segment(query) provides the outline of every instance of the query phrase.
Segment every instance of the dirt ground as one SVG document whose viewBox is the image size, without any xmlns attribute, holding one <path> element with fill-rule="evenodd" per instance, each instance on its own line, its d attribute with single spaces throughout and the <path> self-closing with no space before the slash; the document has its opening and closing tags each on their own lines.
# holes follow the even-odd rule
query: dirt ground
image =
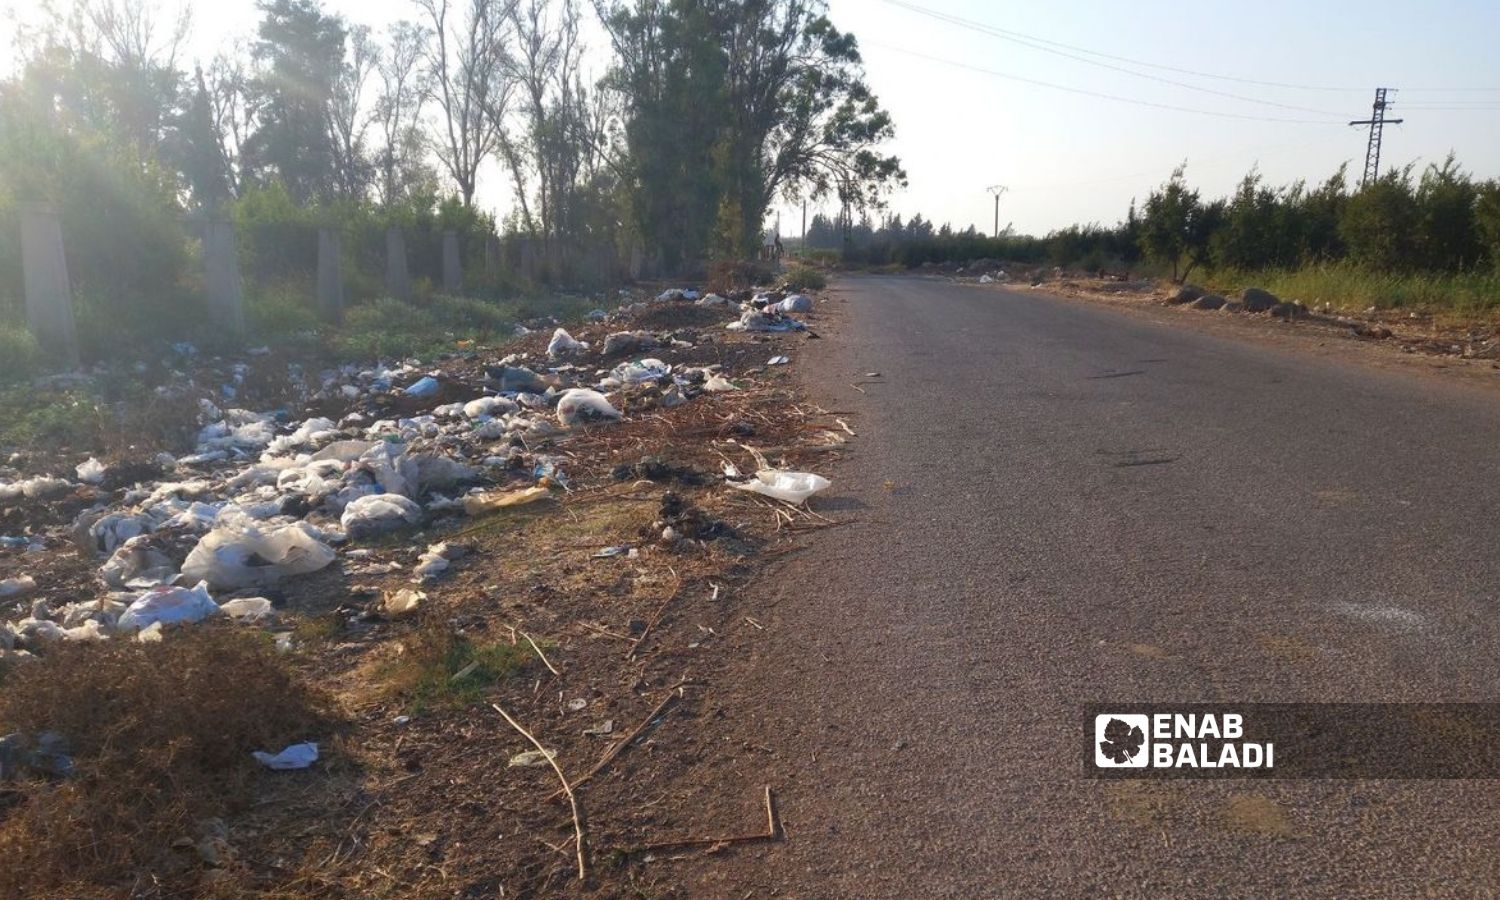
<svg viewBox="0 0 1500 900">
<path fill-rule="evenodd" d="M 854 433 L 838 415 L 807 403 L 791 371 L 820 345 L 820 330 L 832 324 L 820 300 L 801 334 L 734 334 L 722 328 L 737 313 L 679 303 L 656 304 L 621 322 L 573 328 L 577 338 L 595 342 L 623 326 L 688 339 L 693 345 L 651 352 L 675 365 L 717 365 L 741 389 L 705 395 L 675 407 L 621 400 L 624 423 L 592 426 L 557 439 L 545 451 L 566 460 L 567 487 L 543 500 L 478 517 L 436 516 L 423 531 L 353 542 L 360 553 L 314 574 L 284 581 L 268 593 L 277 607 L 276 632 L 289 632 L 293 667 L 334 697 L 348 727 L 324 738 L 324 757 L 309 771 L 258 774 L 250 807 L 226 815 L 228 852 L 213 867 L 186 860 L 164 881 L 154 874 L 120 892 L 132 895 L 190 895 L 530 897 L 572 893 L 655 896 L 672 880 L 661 861 L 781 838 L 772 784 L 756 795 L 701 802 L 701 779 L 757 750 L 706 744 L 696 723 L 725 714 L 716 674 L 722 656 L 763 638 L 761 626 L 740 598 L 768 561 L 795 552 L 812 533 L 838 524 L 827 516 L 726 487 L 721 471 L 728 462 L 753 472 L 760 457 L 777 466 L 821 472 L 830 468 Z M 111 457 L 112 480 L 46 501 L 15 503 L 0 511 L 0 533 L 50 534 L 47 553 L 0 547 L 0 577 L 28 573 L 48 597 L 96 594 L 98 561 L 56 539 L 76 513 L 151 472 Z M 417 616 L 393 618 L 380 613 L 380 598 L 410 584 L 411 569 L 423 548 L 444 540 L 464 551 L 443 579 L 421 589 L 427 596 Z M 455 383 L 506 353 L 542 350 L 551 331 L 442 363 Z M 548 749 L 575 791 L 584 838 L 580 854 L 571 807 L 553 768 L 534 753 L 526 766 L 510 762 L 535 747 L 521 727 Z M 502 677 L 476 684 L 467 662 L 503 658 Z M 447 383 L 427 404 L 471 399 Z M 27 470 L 48 469 L 45 451 L 26 456 Z M 401 413 L 402 397 L 389 394 L 380 414 Z M 472 660 L 453 647 L 482 649 Z"/>
</svg>

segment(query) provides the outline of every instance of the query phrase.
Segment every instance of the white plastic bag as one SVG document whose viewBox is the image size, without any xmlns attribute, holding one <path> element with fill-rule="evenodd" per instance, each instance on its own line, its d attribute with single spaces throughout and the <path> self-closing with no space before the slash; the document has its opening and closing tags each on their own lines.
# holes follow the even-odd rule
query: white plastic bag
<svg viewBox="0 0 1500 900">
<path fill-rule="evenodd" d="M 105 468 L 96 458 L 90 457 L 87 461 L 77 466 L 75 470 L 79 481 L 89 484 L 97 485 L 102 482 L 105 474 Z"/>
<path fill-rule="evenodd" d="M 340 520 L 340 524 L 351 538 L 402 528 L 419 523 L 423 515 L 421 507 L 413 501 L 401 495 L 388 493 L 370 495 L 357 498 L 346 506 Z"/>
<path fill-rule="evenodd" d="M 555 330 L 553 337 L 547 346 L 547 354 L 554 357 L 570 353 L 587 351 L 589 344 L 576 340 L 564 329 L 560 327 Z"/>
<path fill-rule="evenodd" d="M 191 580 L 200 580 L 215 588 L 234 589 L 266 585 L 287 577 L 305 574 L 322 569 L 334 561 L 336 555 L 333 549 L 319 540 L 314 529 L 304 521 L 278 526 L 264 526 L 245 520 L 239 520 L 206 534 L 188 555 L 182 567 L 182 575 Z"/>
<path fill-rule="evenodd" d="M 319 757 L 318 745 L 313 741 L 290 745 L 275 755 L 262 751 L 255 751 L 251 754 L 258 762 L 273 770 L 297 770 L 309 768 Z"/>
<path fill-rule="evenodd" d="M 462 406 L 464 415 L 470 419 L 476 420 L 489 417 L 494 417 L 516 412 L 520 408 L 516 402 L 507 398 L 492 396 L 486 396 L 468 402 Z"/>
<path fill-rule="evenodd" d="M 611 377 L 625 384 L 635 384 L 660 380 L 670 375 L 671 367 L 663 361 L 653 358 L 647 358 L 637 361 L 624 363 L 616 367 L 611 373 Z"/>
<path fill-rule="evenodd" d="M 803 294 L 793 294 L 780 302 L 777 307 L 781 313 L 806 313 L 812 310 L 812 300 Z"/>
<path fill-rule="evenodd" d="M 592 421 L 618 421 L 622 414 L 612 406 L 604 395 L 596 391 L 584 388 L 576 388 L 565 392 L 559 400 L 557 408 L 558 419 L 561 424 L 570 426 L 582 424 Z"/>
<path fill-rule="evenodd" d="M 827 479 L 816 474 L 779 470 L 766 469 L 757 472 L 748 483 L 730 482 L 733 487 L 787 502 L 800 505 L 812 496 L 830 487 L 832 483 Z"/>
<path fill-rule="evenodd" d="M 194 623 L 220 613 L 219 607 L 214 603 L 209 593 L 207 583 L 200 581 L 193 589 L 164 585 L 160 585 L 147 591 L 134 601 L 119 618 L 117 625 L 120 630 L 133 629 L 139 630 L 158 623 L 165 625 L 183 623 Z"/>
</svg>

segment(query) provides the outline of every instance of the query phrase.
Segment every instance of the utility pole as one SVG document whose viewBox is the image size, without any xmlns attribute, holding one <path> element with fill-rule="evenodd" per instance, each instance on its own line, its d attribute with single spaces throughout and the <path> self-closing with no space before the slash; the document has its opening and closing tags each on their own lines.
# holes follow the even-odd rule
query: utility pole
<svg viewBox="0 0 1500 900">
<path fill-rule="evenodd" d="M 1364 120 L 1356 120 L 1348 123 L 1352 126 L 1369 126 L 1370 130 L 1364 172 L 1360 185 L 1361 189 L 1378 179 L 1383 127 L 1387 124 L 1401 124 L 1405 119 L 1386 119 L 1386 112 L 1390 104 L 1387 98 L 1388 93 L 1394 93 L 1395 90 L 1382 87 L 1376 89 L 1371 118 Z"/>
<path fill-rule="evenodd" d="M 807 225 L 807 203 L 805 199 L 802 204 L 802 228 L 801 232 L 802 248 L 804 252 L 806 251 Z"/>
<path fill-rule="evenodd" d="M 1001 195 L 1005 193 L 1008 189 L 1005 185 L 991 185 L 986 190 L 994 196 L 994 236 L 998 239 L 1000 235 L 999 224 L 999 203 Z"/>
</svg>

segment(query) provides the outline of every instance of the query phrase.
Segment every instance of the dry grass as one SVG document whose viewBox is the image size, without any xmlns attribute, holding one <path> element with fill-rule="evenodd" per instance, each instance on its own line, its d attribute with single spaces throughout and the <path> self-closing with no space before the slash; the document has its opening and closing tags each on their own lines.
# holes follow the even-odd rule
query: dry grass
<svg viewBox="0 0 1500 900">
<path fill-rule="evenodd" d="M 294 741 L 328 738 L 336 725 L 325 697 L 301 681 L 264 635 L 203 625 L 168 636 L 160 645 L 115 641 L 93 646 L 59 646 L 43 659 L 9 672 L 0 699 L 0 733 L 56 731 L 67 737 L 75 763 L 75 775 L 62 781 L 31 780 L 18 784 L 17 801 L 0 822 L 0 897 L 116 895 L 148 882 L 187 889 L 196 881 L 197 858 L 172 849 L 173 841 L 192 835 L 196 822 L 244 807 L 260 769 L 250 751 L 277 750 Z"/>
</svg>

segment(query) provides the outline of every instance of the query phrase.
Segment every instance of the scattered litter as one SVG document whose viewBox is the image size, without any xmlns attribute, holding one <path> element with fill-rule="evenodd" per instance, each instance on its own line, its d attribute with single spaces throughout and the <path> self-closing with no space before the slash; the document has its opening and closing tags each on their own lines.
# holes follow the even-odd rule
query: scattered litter
<svg viewBox="0 0 1500 900">
<path fill-rule="evenodd" d="M 562 425 L 573 426 L 598 421 L 618 421 L 623 415 L 613 407 L 604 395 L 594 390 L 583 388 L 575 388 L 564 393 L 558 402 L 557 411 L 558 420 Z"/>
<path fill-rule="evenodd" d="M 528 504 L 548 498 L 552 495 L 547 487 L 539 485 L 519 490 L 481 494 L 471 494 L 463 499 L 463 509 L 469 516 L 476 516 L 500 509 Z"/>
<path fill-rule="evenodd" d="M 319 759 L 318 743 L 313 742 L 304 742 L 290 745 L 275 755 L 262 751 L 255 751 L 251 754 L 258 762 L 273 770 L 299 770 L 308 768 Z"/>
<path fill-rule="evenodd" d="M 415 581 L 419 583 L 429 583 L 437 580 L 450 568 L 450 560 L 460 555 L 462 551 L 450 543 L 445 542 L 430 545 L 425 553 L 420 556 L 417 564 L 413 571 Z"/>
<path fill-rule="evenodd" d="M 722 375 L 714 374 L 705 380 L 703 389 L 708 392 L 718 392 L 739 390 L 738 386 Z"/>
<path fill-rule="evenodd" d="M 581 711 L 587 707 L 588 703 L 586 699 L 582 698 L 575 698 L 568 701 L 566 705 L 568 710 L 574 712 Z"/>
<path fill-rule="evenodd" d="M 767 364 L 771 366 L 788 364 L 790 361 L 789 357 L 784 355 L 778 355 L 772 357 Z"/>
<path fill-rule="evenodd" d="M 555 331 L 546 351 L 549 357 L 553 357 L 573 353 L 583 352 L 589 350 L 589 343 L 577 341 L 564 329 L 559 326 Z"/>
<path fill-rule="evenodd" d="M 540 750 L 529 750 L 516 754 L 509 759 L 508 767 L 534 767 L 547 765 L 549 760 L 555 758 L 557 751 L 553 750 L 544 752 Z"/>
<path fill-rule="evenodd" d="M 404 588 L 386 594 L 382 601 L 381 610 L 384 615 L 393 619 L 403 618 L 415 614 L 426 599 L 425 593 L 409 588 Z"/>
<path fill-rule="evenodd" d="M 421 521 L 423 514 L 422 508 L 406 497 L 388 493 L 363 496 L 354 500 L 346 506 L 339 522 L 349 537 L 358 538 L 415 525 Z"/>
<path fill-rule="evenodd" d="M 275 613 L 271 601 L 263 597 L 234 598 L 219 605 L 219 611 L 237 621 L 249 624 L 258 624 L 267 622 L 274 618 Z"/>
<path fill-rule="evenodd" d="M 793 294 L 777 304 L 777 311 L 784 313 L 806 313 L 812 311 L 812 300 L 806 296 L 801 294 Z"/>
<path fill-rule="evenodd" d="M 632 548 L 624 545 L 606 547 L 592 554 L 593 558 L 612 558 L 618 556 L 633 554 Z"/>
<path fill-rule="evenodd" d="M 419 397 L 427 397 L 435 395 L 438 391 L 440 387 L 439 382 L 434 378 L 430 376 L 425 376 L 407 388 L 405 392 L 408 396 Z"/>
<path fill-rule="evenodd" d="M 104 466 L 96 459 L 91 457 L 85 462 L 76 467 L 76 473 L 79 481 L 89 484 L 98 485 L 103 481 L 106 471 Z"/>
<path fill-rule="evenodd" d="M 18 577 L 8 578 L 0 581 L 0 599 L 4 599 L 23 596 L 35 590 L 37 586 L 35 580 L 30 576 L 23 575 Z"/>
<path fill-rule="evenodd" d="M 116 626 L 119 630 L 141 629 L 158 624 L 165 625 L 195 623 L 220 613 L 220 609 L 208 593 L 208 584 L 200 581 L 193 589 L 161 585 L 148 590 L 133 602 L 118 619 Z"/>
<path fill-rule="evenodd" d="M 637 361 L 626 363 L 616 367 L 611 373 L 611 377 L 624 384 L 637 384 L 661 380 L 671 376 L 671 367 L 658 359 L 648 358 Z"/>
<path fill-rule="evenodd" d="M 210 587 L 236 589 L 271 584 L 285 577 L 307 574 L 322 569 L 334 561 L 336 555 L 333 549 L 319 540 L 316 529 L 304 522 L 264 526 L 245 519 L 211 531 L 203 537 L 188 555 L 182 567 L 182 575 L 189 580 L 206 582 Z"/>
<path fill-rule="evenodd" d="M 797 505 L 804 503 L 807 499 L 831 486 L 831 481 L 817 474 L 767 469 L 756 472 L 747 482 L 730 482 L 732 487 L 752 492 Z"/>
<path fill-rule="evenodd" d="M 597 725 L 584 730 L 583 734 L 589 736 L 606 736 L 613 733 L 614 729 L 614 719 L 607 719 Z"/>
</svg>

